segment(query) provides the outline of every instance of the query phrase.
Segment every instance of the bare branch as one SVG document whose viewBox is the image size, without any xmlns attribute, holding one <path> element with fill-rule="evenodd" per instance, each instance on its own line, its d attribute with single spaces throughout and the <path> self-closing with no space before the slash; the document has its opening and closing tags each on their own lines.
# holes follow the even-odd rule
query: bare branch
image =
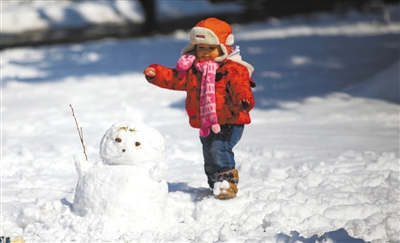
<svg viewBox="0 0 400 243">
<path fill-rule="evenodd" d="M 71 104 L 69 105 L 71 108 L 73 117 L 74 117 L 75 122 L 76 126 L 79 136 L 83 149 L 83 152 L 85 156 L 86 160 L 87 162 L 88 160 L 88 156 L 87 158 L 86 149 L 84 144 L 82 128 L 81 126 L 80 129 L 75 115 L 74 110 Z"/>
</svg>

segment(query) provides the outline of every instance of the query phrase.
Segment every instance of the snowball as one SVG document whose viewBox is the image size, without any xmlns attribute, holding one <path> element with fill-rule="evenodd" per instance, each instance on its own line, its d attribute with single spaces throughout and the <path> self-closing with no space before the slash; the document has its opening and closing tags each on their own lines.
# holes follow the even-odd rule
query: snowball
<svg viewBox="0 0 400 243">
<path fill-rule="evenodd" d="M 104 162 L 104 163 L 112 165 L 135 165 L 146 166 L 147 168 L 156 164 L 164 159 L 164 140 L 161 134 L 157 130 L 142 123 L 134 121 L 123 121 L 113 125 L 110 129 L 108 129 L 102 139 L 100 146 L 100 155 Z"/>
<path fill-rule="evenodd" d="M 119 221 L 124 220 L 129 222 L 133 231 L 137 230 L 141 231 L 150 227 L 157 226 L 163 222 L 166 200 L 168 192 L 168 188 L 165 181 L 154 181 L 149 176 L 149 172 L 144 168 L 139 167 L 122 165 L 114 166 L 98 164 L 91 169 L 78 181 L 73 204 L 74 212 L 79 215 L 84 217 L 93 215 L 102 216 Z"/>
</svg>

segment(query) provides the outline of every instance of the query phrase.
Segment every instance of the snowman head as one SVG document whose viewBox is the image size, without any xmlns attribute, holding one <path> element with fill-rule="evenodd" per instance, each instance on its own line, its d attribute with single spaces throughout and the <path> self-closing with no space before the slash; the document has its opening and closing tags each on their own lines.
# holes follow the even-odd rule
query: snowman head
<svg viewBox="0 0 400 243">
<path fill-rule="evenodd" d="M 106 132 L 101 141 L 100 148 L 100 156 L 105 164 L 114 165 L 131 165 L 144 166 L 146 167 L 155 165 L 163 161 L 164 157 L 164 140 L 161 134 L 155 129 L 137 121 L 123 121 L 115 124 L 109 129 Z"/>
</svg>

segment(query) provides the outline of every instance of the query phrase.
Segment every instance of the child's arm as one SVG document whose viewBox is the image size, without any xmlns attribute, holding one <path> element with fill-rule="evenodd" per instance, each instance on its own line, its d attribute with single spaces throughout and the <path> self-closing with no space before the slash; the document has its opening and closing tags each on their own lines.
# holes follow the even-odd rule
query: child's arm
<svg viewBox="0 0 400 243">
<path fill-rule="evenodd" d="M 155 85 L 160 87 L 163 88 L 174 90 L 185 90 L 186 88 L 186 78 L 179 79 L 177 71 L 171 68 L 168 68 L 158 64 L 152 64 L 143 71 L 144 74 L 148 82 Z"/>
<path fill-rule="evenodd" d="M 238 67 L 230 69 L 233 71 L 230 76 L 230 79 L 228 87 L 229 91 L 234 102 L 239 107 L 240 107 L 243 112 L 249 112 L 253 108 L 255 104 L 254 97 L 252 92 L 248 70 L 243 66 Z"/>
</svg>

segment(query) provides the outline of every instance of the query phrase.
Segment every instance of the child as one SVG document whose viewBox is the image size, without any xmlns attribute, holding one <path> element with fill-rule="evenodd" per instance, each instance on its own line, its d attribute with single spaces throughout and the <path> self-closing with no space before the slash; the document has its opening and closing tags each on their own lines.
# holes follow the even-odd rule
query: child
<svg viewBox="0 0 400 243">
<path fill-rule="evenodd" d="M 237 187 L 239 180 L 238 172 L 235 168 L 234 154 L 232 150 L 241 138 L 245 125 L 251 122 L 249 112 L 254 106 L 254 99 L 251 88 L 256 86 L 250 76 L 254 70 L 251 65 L 241 60 L 238 47 L 232 48 L 234 39 L 231 26 L 225 22 L 215 18 L 209 18 L 199 22 L 190 32 L 190 44 L 184 48 L 175 68 L 168 68 L 154 63 L 144 70 L 145 78 L 151 83 L 162 88 L 186 91 L 187 95 L 185 105 L 186 110 L 189 117 L 189 122 L 192 127 L 200 129 L 200 139 L 202 144 L 205 172 L 207 176 L 209 185 L 218 199 L 227 199 L 236 197 Z"/>
</svg>

